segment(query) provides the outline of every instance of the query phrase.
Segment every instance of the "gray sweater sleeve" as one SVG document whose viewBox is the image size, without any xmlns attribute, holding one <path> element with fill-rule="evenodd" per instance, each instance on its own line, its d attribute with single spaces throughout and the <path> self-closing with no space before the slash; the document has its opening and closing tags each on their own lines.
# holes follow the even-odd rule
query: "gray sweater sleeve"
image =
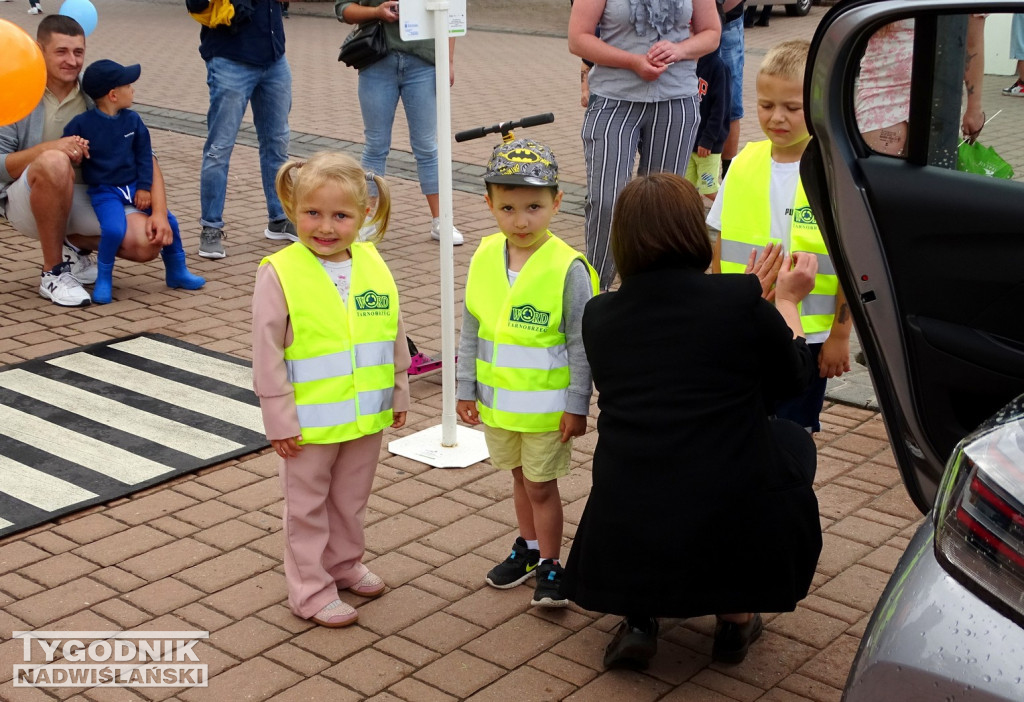
<svg viewBox="0 0 1024 702">
<path fill-rule="evenodd" d="M 456 400 L 476 400 L 476 363 L 479 326 L 479 321 L 469 311 L 464 301 L 458 354 L 457 373 L 457 385 Z"/>
<path fill-rule="evenodd" d="M 566 412 L 585 416 L 589 415 L 589 408 L 592 391 L 592 378 L 582 339 L 582 320 L 586 303 L 594 295 L 589 273 L 583 260 L 576 259 L 571 265 L 567 273 L 563 295 L 563 318 L 560 329 L 566 337 L 570 374 Z"/>
<path fill-rule="evenodd" d="M 566 412 L 588 416 L 592 389 L 592 379 L 581 336 L 582 317 L 586 303 L 592 296 L 591 280 L 585 264 L 580 260 L 575 260 L 568 269 L 563 293 L 563 317 L 559 328 L 566 336 L 570 373 Z M 479 327 L 479 321 L 469 312 L 464 303 L 459 348 L 459 361 L 457 369 L 457 400 L 476 400 L 476 369 L 475 364 Z"/>
</svg>

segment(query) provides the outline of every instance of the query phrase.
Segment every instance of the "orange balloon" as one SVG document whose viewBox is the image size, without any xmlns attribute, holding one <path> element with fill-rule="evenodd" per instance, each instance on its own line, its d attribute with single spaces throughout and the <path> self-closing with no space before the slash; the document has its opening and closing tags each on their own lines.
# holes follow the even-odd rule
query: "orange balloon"
<svg viewBox="0 0 1024 702">
<path fill-rule="evenodd" d="M 39 103 L 46 85 L 46 69 L 40 47 L 34 39 L 22 29 L 9 21 L 0 19 L 0 46 L 4 47 L 4 57 L 0 64 L 0 126 L 12 124 L 28 115 Z"/>
</svg>

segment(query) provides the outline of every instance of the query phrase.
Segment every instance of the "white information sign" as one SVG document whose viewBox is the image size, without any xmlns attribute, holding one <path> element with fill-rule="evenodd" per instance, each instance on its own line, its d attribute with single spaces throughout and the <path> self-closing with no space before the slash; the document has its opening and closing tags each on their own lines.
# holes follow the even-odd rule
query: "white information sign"
<svg viewBox="0 0 1024 702">
<path fill-rule="evenodd" d="M 435 37 L 434 22 L 429 6 L 438 4 L 436 0 L 399 0 L 399 14 L 400 36 L 404 41 L 428 39 Z M 444 0 L 448 6 L 448 37 L 460 37 L 465 35 L 467 27 L 466 14 L 466 0 Z"/>
</svg>

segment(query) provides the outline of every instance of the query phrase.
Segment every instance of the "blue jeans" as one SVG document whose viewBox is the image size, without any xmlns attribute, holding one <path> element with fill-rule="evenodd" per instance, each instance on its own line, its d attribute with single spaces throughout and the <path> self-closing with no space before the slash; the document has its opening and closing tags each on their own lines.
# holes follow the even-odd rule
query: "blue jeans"
<svg viewBox="0 0 1024 702">
<path fill-rule="evenodd" d="M 268 66 L 258 67 L 218 57 L 207 60 L 207 80 L 210 96 L 210 105 L 207 116 L 208 137 L 203 150 L 200 187 L 201 225 L 224 228 L 223 215 L 230 158 L 246 107 L 251 103 L 254 124 L 258 139 L 261 176 L 268 209 L 268 218 L 272 221 L 284 219 L 285 215 L 275 189 L 276 172 L 286 161 L 290 135 L 288 117 L 291 105 L 291 71 L 284 56 Z"/>
<path fill-rule="evenodd" d="M 358 72 L 358 93 L 364 126 L 365 144 L 361 161 L 363 169 L 379 175 L 385 175 L 386 160 L 391 147 L 392 129 L 398 101 L 402 101 L 410 133 L 410 142 L 417 165 L 417 171 L 421 192 L 426 195 L 438 194 L 438 173 L 435 74 L 434 65 L 408 53 L 392 51 L 385 58 Z M 375 186 L 369 182 L 371 194 L 375 194 Z"/>
<path fill-rule="evenodd" d="M 731 84 L 731 104 L 729 118 L 730 122 L 741 119 L 744 115 L 743 104 L 743 84 L 744 54 L 745 50 L 743 16 L 741 16 L 724 24 L 722 28 L 720 47 L 720 54 L 723 61 L 729 69 Z"/>
</svg>

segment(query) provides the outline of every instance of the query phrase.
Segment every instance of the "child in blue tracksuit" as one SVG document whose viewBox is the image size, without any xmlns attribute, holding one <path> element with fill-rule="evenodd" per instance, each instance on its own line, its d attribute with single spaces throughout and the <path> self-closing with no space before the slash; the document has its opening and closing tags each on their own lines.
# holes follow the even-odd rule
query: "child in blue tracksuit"
<svg viewBox="0 0 1024 702">
<path fill-rule="evenodd" d="M 81 82 L 83 91 L 95 101 L 95 107 L 73 118 L 64 129 L 64 136 L 77 135 L 89 140 L 89 156 L 82 164 L 82 176 L 89 188 L 88 192 L 101 227 L 96 283 L 91 297 L 94 303 L 105 304 L 112 301 L 112 274 L 115 258 L 126 233 L 125 205 L 147 212 L 152 206 L 153 158 L 149 132 L 137 113 L 129 109 L 133 102 L 134 88 L 132 84 L 140 77 L 141 69 L 138 64 L 126 67 L 108 59 L 93 62 L 85 71 Z M 174 238 L 161 252 L 165 264 L 167 285 L 172 288 L 197 289 L 205 285 L 205 279 L 188 272 L 176 219 L 168 211 L 168 219 Z"/>
</svg>

